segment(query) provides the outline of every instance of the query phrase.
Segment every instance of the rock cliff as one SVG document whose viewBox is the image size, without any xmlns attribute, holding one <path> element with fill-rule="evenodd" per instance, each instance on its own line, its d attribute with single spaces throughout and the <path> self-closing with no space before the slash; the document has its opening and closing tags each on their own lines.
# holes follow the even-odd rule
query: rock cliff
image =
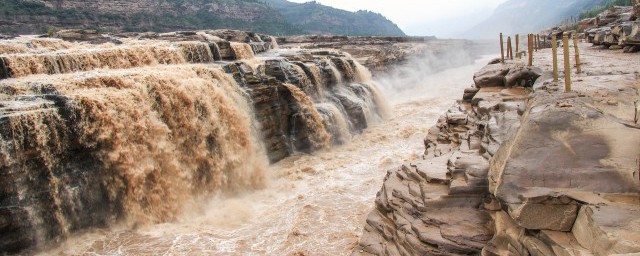
<svg viewBox="0 0 640 256">
<path fill-rule="evenodd" d="M 0 32 L 22 34 L 46 33 L 51 26 L 63 29 L 80 28 L 114 32 L 123 31 L 152 31 L 161 32 L 183 30 L 229 28 L 241 29 L 274 34 L 297 34 L 303 32 L 290 25 L 279 12 L 261 2 L 252 0 L 241 0 L 223 1 L 219 0 L 203 1 L 148 0 L 134 1 L 127 0 L 91 1 L 18 0 L 17 0 L 4 0 L 1 12 Z"/>
<path fill-rule="evenodd" d="M 204 1 L 190 0 L 111 0 L 107 1 L 47 0 L 3 0 L 0 9 L 0 33 L 26 34 L 45 33 L 55 28 L 68 29 L 74 28 L 95 29 L 103 32 L 142 31 L 151 31 L 162 32 L 182 30 L 209 29 L 237 29 L 277 35 L 310 34 L 379 35 L 404 36 L 404 34 L 395 24 L 379 14 L 368 12 L 350 12 L 312 3 L 301 4 L 285 1 L 269 2 L 253 0 L 208 0 Z"/>
<path fill-rule="evenodd" d="M 375 202 L 375 208 L 368 216 L 362 238 L 352 255 L 620 255 L 640 253 L 639 213 L 640 191 L 639 167 L 640 155 L 640 130 L 638 124 L 639 75 L 637 55 L 625 55 L 612 60 L 609 52 L 590 50 L 583 44 L 584 73 L 574 82 L 572 93 L 562 93 L 563 83 L 553 83 L 550 75 L 537 68 L 524 67 L 518 60 L 504 64 L 490 64 L 474 75 L 475 86 L 465 91 L 464 98 L 443 115 L 425 139 L 425 153 L 421 160 L 409 162 L 396 169 L 389 170 Z M 550 67 L 550 50 L 537 51 L 536 63 L 543 67 Z"/>
<path fill-rule="evenodd" d="M 640 51 L 640 20 L 636 19 L 638 6 L 635 7 L 636 11 L 634 13 L 634 7 L 628 7 L 614 6 L 597 15 L 596 17 L 584 19 L 579 22 L 579 27 L 584 33 L 584 38 L 589 42 L 602 47 L 615 50 L 622 49 L 626 52 L 635 52 Z"/>
<path fill-rule="evenodd" d="M 311 49 L 328 48 L 337 49 L 348 53 L 369 69 L 377 73 L 381 73 L 389 71 L 394 68 L 409 63 L 413 60 L 422 58 L 429 59 L 444 60 L 437 63 L 424 63 L 433 65 L 429 69 L 435 71 L 443 69 L 459 64 L 468 64 L 466 63 L 452 63 L 458 61 L 469 61 L 475 56 L 483 53 L 485 49 L 479 44 L 464 40 L 436 40 L 432 37 L 381 37 L 359 36 L 338 36 L 316 35 L 306 35 L 302 36 L 281 37 L 277 40 L 282 47 L 289 48 L 296 48 Z M 448 56 L 450 49 L 461 49 L 470 54 L 470 58 L 465 58 L 462 60 Z M 447 65 L 450 61 L 452 65 Z"/>
</svg>

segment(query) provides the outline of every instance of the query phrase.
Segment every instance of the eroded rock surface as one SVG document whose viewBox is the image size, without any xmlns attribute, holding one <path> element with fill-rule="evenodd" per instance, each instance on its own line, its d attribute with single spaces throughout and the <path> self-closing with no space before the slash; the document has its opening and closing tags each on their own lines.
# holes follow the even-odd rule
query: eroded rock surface
<svg viewBox="0 0 640 256">
<path fill-rule="evenodd" d="M 358 37 L 312 35 L 281 38 L 278 40 L 282 47 L 287 47 L 311 49 L 327 48 L 336 49 L 349 53 L 352 56 L 360 63 L 375 72 L 388 71 L 399 65 L 404 64 L 410 61 L 414 58 L 432 58 L 443 60 L 439 65 L 433 65 L 432 69 L 439 70 L 450 67 L 449 62 L 464 61 L 471 58 L 462 59 L 449 56 L 451 49 L 458 49 L 477 54 L 481 52 L 481 47 L 474 43 L 464 40 L 434 40 L 434 38 L 424 37 L 368 37 L 364 36 Z"/>
<path fill-rule="evenodd" d="M 425 139 L 425 153 L 422 160 L 388 171 L 384 184 L 376 199 L 375 209 L 370 213 L 359 246 L 352 255 L 634 255 L 639 253 L 640 193 L 639 164 L 640 158 L 640 131 L 637 111 L 640 71 L 637 66 L 638 56 L 618 55 L 617 61 L 611 61 L 611 53 L 588 50 L 581 44 L 585 57 L 584 74 L 575 79 L 572 93 L 562 93 L 563 83 L 555 84 L 550 75 L 537 68 L 524 67 L 518 60 L 500 64 L 490 64 L 474 75 L 476 88 L 466 90 L 463 99 L 442 116 Z M 541 50 L 535 63 L 549 68 L 550 50 Z M 510 73 L 517 74 L 514 82 L 508 82 Z M 459 234 L 451 237 L 448 232 Z"/>
</svg>

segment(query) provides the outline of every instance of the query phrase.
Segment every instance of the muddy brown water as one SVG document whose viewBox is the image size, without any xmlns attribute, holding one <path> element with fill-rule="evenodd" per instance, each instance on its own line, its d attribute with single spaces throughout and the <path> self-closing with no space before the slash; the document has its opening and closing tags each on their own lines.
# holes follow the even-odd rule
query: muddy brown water
<svg viewBox="0 0 640 256">
<path fill-rule="evenodd" d="M 399 94 L 383 89 L 381 93 L 392 98 L 391 117 L 369 128 L 361 134 L 353 136 L 348 143 L 309 155 L 295 155 L 268 167 L 267 174 L 267 184 L 264 189 L 233 196 L 221 196 L 211 199 L 199 210 L 189 209 L 175 222 L 137 227 L 133 230 L 127 227 L 92 230 L 70 238 L 58 247 L 38 254 L 43 255 L 286 255 L 348 255 L 357 244 L 368 212 L 374 207 L 375 195 L 380 188 L 387 170 L 399 165 L 404 161 L 418 158 L 422 155 L 424 148 L 422 141 L 428 130 L 472 82 L 473 73 L 486 64 L 489 58 L 483 57 L 473 64 L 445 70 L 422 78 L 419 84 Z"/>
</svg>

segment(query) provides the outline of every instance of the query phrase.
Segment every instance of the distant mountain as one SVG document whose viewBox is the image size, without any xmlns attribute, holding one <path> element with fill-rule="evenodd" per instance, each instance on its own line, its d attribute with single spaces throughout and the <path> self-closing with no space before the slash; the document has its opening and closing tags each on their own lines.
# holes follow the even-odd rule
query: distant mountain
<svg viewBox="0 0 640 256">
<path fill-rule="evenodd" d="M 108 32 L 137 31 L 152 31 L 161 32 L 181 30 L 214 29 L 227 28 L 251 31 L 275 35 L 296 35 L 313 33 L 343 35 L 405 35 L 396 25 L 379 14 L 362 11 L 354 13 L 316 4 L 298 4 L 285 1 L 243 0 L 0 0 L 0 33 L 10 33 L 23 34 L 44 33 L 53 28 L 85 28 Z M 282 8 L 284 4 L 289 4 L 289 8 Z"/>
<path fill-rule="evenodd" d="M 405 36 L 405 33 L 395 24 L 380 14 L 368 11 L 363 11 L 351 12 L 323 5 L 313 1 L 302 3 L 296 3 L 284 0 L 263 0 L 280 11 L 289 23 L 293 24 L 306 32 L 314 34 L 353 35 L 397 36 Z"/>
<path fill-rule="evenodd" d="M 89 28 L 104 31 L 155 31 L 160 32 L 182 30 L 229 28 L 254 31 L 271 34 L 298 34 L 303 32 L 286 21 L 280 12 L 260 1 L 254 0 L 0 0 L 0 32 L 7 33 L 41 33 L 46 32 L 49 26 L 64 28 Z"/>
<path fill-rule="evenodd" d="M 499 6 L 489 18 L 461 35 L 462 37 L 471 38 L 494 38 L 501 32 L 508 34 L 514 34 L 519 33 L 523 34 L 536 32 L 549 27 L 559 24 L 564 20 L 573 17 L 577 18 L 582 12 L 603 4 L 608 1 L 604 0 L 509 0 Z"/>
</svg>

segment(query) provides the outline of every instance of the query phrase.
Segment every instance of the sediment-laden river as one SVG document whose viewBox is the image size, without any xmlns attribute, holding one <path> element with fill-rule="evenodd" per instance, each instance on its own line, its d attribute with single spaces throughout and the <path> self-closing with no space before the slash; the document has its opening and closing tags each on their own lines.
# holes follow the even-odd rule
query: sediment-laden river
<svg viewBox="0 0 640 256">
<path fill-rule="evenodd" d="M 428 130 L 472 82 L 473 73 L 487 62 L 488 58 L 480 58 L 473 64 L 450 69 L 404 81 L 416 84 L 408 85 L 399 93 L 396 86 L 389 86 L 389 81 L 382 82 L 382 93 L 390 99 L 392 116 L 383 122 L 375 124 L 343 145 L 311 154 L 300 154 L 289 157 L 269 167 L 267 171 L 267 184 L 264 189 L 233 196 L 223 196 L 210 200 L 203 210 L 186 210 L 177 222 L 140 226 L 133 230 L 128 227 L 92 230 L 72 237 L 58 247 L 41 254 L 78 255 L 291 255 L 348 255 L 358 242 L 367 213 L 372 209 L 376 193 L 379 189 L 386 170 L 396 167 L 404 161 L 420 157 L 424 149 L 422 142 Z"/>
</svg>

